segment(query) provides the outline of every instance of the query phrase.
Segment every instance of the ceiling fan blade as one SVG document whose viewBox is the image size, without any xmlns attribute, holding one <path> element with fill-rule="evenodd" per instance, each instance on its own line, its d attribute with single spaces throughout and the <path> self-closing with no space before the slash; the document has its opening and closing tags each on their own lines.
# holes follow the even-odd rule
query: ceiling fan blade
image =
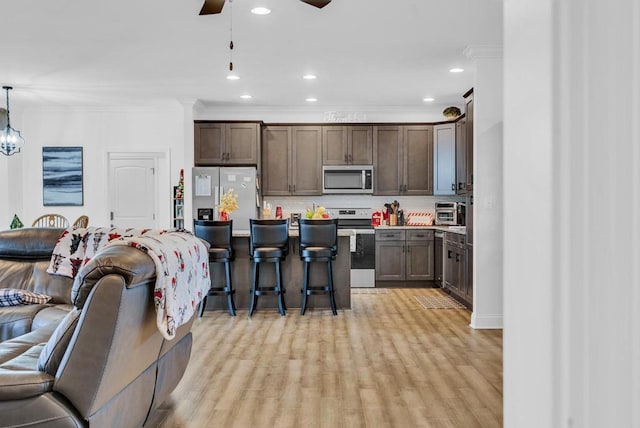
<svg viewBox="0 0 640 428">
<path fill-rule="evenodd" d="M 199 15 L 203 15 L 218 14 L 221 12 L 225 2 L 225 0 L 205 0 L 202 8 Z"/>
<path fill-rule="evenodd" d="M 331 2 L 331 0 L 300 0 L 303 1 L 303 2 L 316 7 L 318 8 L 322 8 Z"/>
</svg>

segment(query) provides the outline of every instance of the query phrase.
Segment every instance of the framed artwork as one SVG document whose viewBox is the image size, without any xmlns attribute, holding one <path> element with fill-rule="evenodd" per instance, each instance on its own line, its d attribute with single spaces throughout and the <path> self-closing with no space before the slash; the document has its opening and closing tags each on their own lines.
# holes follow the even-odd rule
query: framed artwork
<svg viewBox="0 0 640 428">
<path fill-rule="evenodd" d="M 83 152 L 82 147 L 43 147 L 43 206 L 83 206 Z"/>
</svg>

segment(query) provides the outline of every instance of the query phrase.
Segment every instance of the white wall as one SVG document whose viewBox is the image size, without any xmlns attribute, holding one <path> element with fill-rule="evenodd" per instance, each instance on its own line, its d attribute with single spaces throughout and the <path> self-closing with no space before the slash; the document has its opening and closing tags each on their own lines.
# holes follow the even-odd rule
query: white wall
<svg viewBox="0 0 640 428">
<path fill-rule="evenodd" d="M 89 215 L 91 225 L 102 226 L 109 224 L 107 192 L 107 151 L 134 152 L 161 152 L 166 154 L 162 167 L 160 183 L 158 223 L 160 227 L 168 227 L 170 223 L 170 213 L 171 184 L 177 184 L 179 170 L 184 162 L 183 108 L 177 103 L 171 106 L 139 107 L 31 109 L 24 111 L 21 130 L 26 141 L 23 152 L 7 160 L 15 171 L 8 178 L 10 189 L 21 189 L 21 200 L 11 199 L 12 212 L 2 212 L 4 222 L 8 225 L 6 217 L 16 211 L 26 226 L 41 214 L 55 212 L 64 215 L 71 221 L 83 214 Z M 43 207 L 42 188 L 42 146 L 83 146 L 84 205 L 72 207 Z"/>
<path fill-rule="evenodd" d="M 640 427 L 640 211 L 640 6 L 639 2 L 584 0 L 552 1 L 509 0 L 505 2 L 505 296 L 504 374 L 505 422 L 506 427 Z"/>
<path fill-rule="evenodd" d="M 503 328 L 503 239 L 503 99 L 502 46 L 472 46 L 466 49 L 467 55 L 475 60 L 476 68 L 474 83 L 474 190 L 474 203 L 473 276 L 474 298 L 471 326 L 475 328 Z"/>
</svg>

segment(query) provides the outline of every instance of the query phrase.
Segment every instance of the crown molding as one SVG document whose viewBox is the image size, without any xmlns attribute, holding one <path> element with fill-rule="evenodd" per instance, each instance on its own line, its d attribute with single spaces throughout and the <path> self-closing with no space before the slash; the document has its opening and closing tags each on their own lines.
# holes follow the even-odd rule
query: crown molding
<svg viewBox="0 0 640 428">
<path fill-rule="evenodd" d="M 468 45 L 463 51 L 463 55 L 470 59 L 498 59 L 503 57 L 503 49 L 502 45 Z"/>
</svg>

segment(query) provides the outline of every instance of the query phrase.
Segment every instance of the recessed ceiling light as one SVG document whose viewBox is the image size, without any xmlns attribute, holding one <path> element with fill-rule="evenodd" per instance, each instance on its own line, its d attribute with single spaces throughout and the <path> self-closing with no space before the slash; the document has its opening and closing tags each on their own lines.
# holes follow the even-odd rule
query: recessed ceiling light
<svg viewBox="0 0 640 428">
<path fill-rule="evenodd" d="M 308 75 L 304 75 L 303 78 L 307 80 L 313 80 L 317 78 L 317 76 L 312 74 L 306 74 Z"/>
<path fill-rule="evenodd" d="M 252 96 L 248 94 L 247 94 L 240 95 L 240 98 L 245 99 L 251 99 L 252 97 Z"/>
<path fill-rule="evenodd" d="M 251 8 L 251 12 L 254 14 L 259 15 L 266 15 L 271 13 L 271 10 L 265 7 L 256 7 L 252 9 Z"/>
<path fill-rule="evenodd" d="M 423 101 L 426 102 L 431 102 L 435 101 L 435 99 L 431 97 L 430 97 L 423 98 Z"/>
<path fill-rule="evenodd" d="M 316 98 L 310 97 L 305 99 L 307 100 L 305 101 L 310 102 L 316 102 L 319 100 Z"/>
<path fill-rule="evenodd" d="M 464 71 L 464 69 L 460 68 L 451 68 L 449 71 L 452 73 L 460 73 Z"/>
<path fill-rule="evenodd" d="M 236 75 L 230 74 L 231 75 L 227 75 L 226 79 L 231 80 L 236 80 L 240 79 L 240 77 Z"/>
</svg>

